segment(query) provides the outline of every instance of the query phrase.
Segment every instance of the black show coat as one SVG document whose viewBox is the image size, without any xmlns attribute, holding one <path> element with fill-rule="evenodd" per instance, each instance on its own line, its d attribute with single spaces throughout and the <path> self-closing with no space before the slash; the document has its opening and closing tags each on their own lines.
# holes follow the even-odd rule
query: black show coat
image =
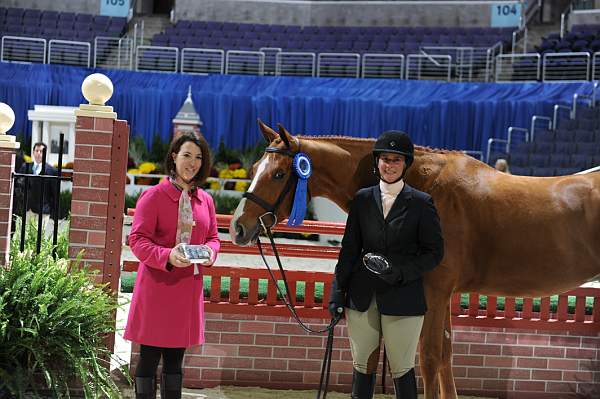
<svg viewBox="0 0 600 399">
<path fill-rule="evenodd" d="M 405 184 L 389 211 L 387 218 L 383 217 L 380 186 L 378 185 L 359 190 L 353 199 L 349 212 L 341 249 L 335 272 L 330 302 L 341 304 L 359 311 L 367 311 L 374 294 L 380 314 L 403 316 L 423 315 L 427 310 L 423 285 L 423 275 L 439 264 L 443 257 L 444 247 L 439 218 L 431 196 Z M 362 263 L 363 254 L 374 252 L 385 256 L 392 265 L 395 283 L 391 284 L 384 281 L 368 270 Z"/>
</svg>

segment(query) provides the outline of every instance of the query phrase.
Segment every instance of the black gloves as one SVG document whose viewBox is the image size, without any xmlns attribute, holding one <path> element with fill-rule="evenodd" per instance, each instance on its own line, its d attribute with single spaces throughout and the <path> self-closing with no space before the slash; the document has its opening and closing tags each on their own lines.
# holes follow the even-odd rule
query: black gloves
<svg viewBox="0 0 600 399">
<path fill-rule="evenodd" d="M 328 308 L 332 318 L 339 317 L 343 315 L 345 300 L 345 295 L 343 292 L 334 289 L 331 292 Z"/>
<path fill-rule="evenodd" d="M 364 265 L 370 272 L 374 274 L 387 283 L 391 285 L 395 284 L 402 280 L 401 273 L 397 270 L 394 269 L 388 259 L 382 255 L 374 253 L 368 253 L 364 255 L 362 260 Z"/>
</svg>

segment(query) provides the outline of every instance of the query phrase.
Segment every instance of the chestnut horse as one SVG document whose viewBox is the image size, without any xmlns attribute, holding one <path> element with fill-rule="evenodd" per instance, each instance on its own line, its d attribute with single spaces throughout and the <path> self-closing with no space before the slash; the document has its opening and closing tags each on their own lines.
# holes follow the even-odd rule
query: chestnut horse
<svg viewBox="0 0 600 399">
<path fill-rule="evenodd" d="M 425 288 L 428 307 L 421 335 L 420 360 L 426 398 L 457 398 L 451 365 L 450 299 L 453 292 L 476 292 L 489 295 L 524 296 L 544 296 L 564 292 L 600 275 L 600 173 L 545 178 L 514 176 L 502 173 L 473 158 L 456 151 L 436 150 L 417 146 L 413 163 L 405 178 L 408 184 L 431 195 L 439 212 L 445 244 L 445 255 L 441 264 L 425 276 Z M 281 149 L 288 153 L 266 152 L 254 166 L 254 178 L 248 190 L 273 205 L 292 173 L 290 155 L 300 149 L 311 157 L 314 172 L 308 181 L 310 195 L 326 197 L 347 211 L 357 189 L 378 183 L 373 173 L 372 139 L 292 136 L 281 125 L 277 133 L 259 121 L 263 134 L 272 147 Z M 229 230 L 235 244 L 246 245 L 255 242 L 260 230 L 257 218 L 266 211 L 253 202 L 243 198 L 235 213 Z M 293 190 L 282 199 L 276 213 L 278 221 L 289 215 L 293 197 Z"/>
</svg>

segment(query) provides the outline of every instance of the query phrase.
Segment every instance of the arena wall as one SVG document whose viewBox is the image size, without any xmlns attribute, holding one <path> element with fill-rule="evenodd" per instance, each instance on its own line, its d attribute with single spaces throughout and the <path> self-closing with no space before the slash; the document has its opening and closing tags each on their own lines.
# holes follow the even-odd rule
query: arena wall
<svg viewBox="0 0 600 399">
<path fill-rule="evenodd" d="M 100 2 L 97 0 L 79 0 L 75 1 L 71 0 L 3 0 L 0 5 L 7 8 L 14 7 L 29 9 L 52 10 L 62 12 L 69 12 L 93 14 L 99 14 Z"/>
<path fill-rule="evenodd" d="M 458 393 L 478 396 L 521 399 L 538 398 L 600 398 L 600 333 L 573 333 L 558 331 L 542 331 L 518 329 L 466 327 L 456 326 L 453 332 L 453 367 Z M 292 319 L 285 317 L 214 313 L 206 312 L 206 344 L 188 350 L 185 360 L 184 385 L 190 388 L 212 387 L 219 385 L 256 386 L 271 388 L 300 389 L 315 389 L 319 382 L 321 362 L 327 337 L 320 335 L 308 335 Z M 330 390 L 349 392 L 351 386 L 352 364 L 345 323 L 343 320 L 336 328 L 330 384 Z M 138 346 L 133 344 L 131 367 L 134 371 L 139 351 Z M 324 319 L 308 320 L 313 327 L 324 326 Z M 387 393 L 394 392 L 389 375 L 386 379 Z M 377 384 L 380 391 L 381 365 Z M 422 392 L 422 382 L 419 377 L 419 385 Z"/>
<path fill-rule="evenodd" d="M 175 14 L 177 19 L 194 20 L 227 21 L 231 22 L 315 26 L 485 26 L 490 26 L 490 11 L 491 3 L 483 4 L 476 2 L 472 5 L 451 5 L 445 4 L 433 5 L 429 2 L 414 1 L 401 3 L 397 2 L 347 2 L 342 6 L 337 2 L 312 2 L 237 0 L 204 0 L 201 6 L 194 0 L 177 0 Z"/>
</svg>

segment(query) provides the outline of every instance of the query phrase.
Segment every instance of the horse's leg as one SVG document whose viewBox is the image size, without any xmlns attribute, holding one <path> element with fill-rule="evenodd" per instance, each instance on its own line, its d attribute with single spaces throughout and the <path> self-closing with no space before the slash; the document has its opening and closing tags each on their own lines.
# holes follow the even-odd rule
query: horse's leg
<svg viewBox="0 0 600 399">
<path fill-rule="evenodd" d="M 428 310 L 425 316 L 420 345 L 420 365 L 424 388 L 425 399 L 436 399 L 440 398 L 440 381 L 439 377 L 440 367 L 442 363 L 442 353 L 444 336 L 445 320 L 448 304 L 448 299 L 444 299 L 440 294 L 427 295 L 428 305 Z"/>
<path fill-rule="evenodd" d="M 444 335 L 442 343 L 442 359 L 440 369 L 440 377 L 439 381 L 440 383 L 441 399 L 458 399 L 452 368 L 452 336 L 451 315 L 449 304 L 446 308 L 445 325 Z"/>
</svg>

